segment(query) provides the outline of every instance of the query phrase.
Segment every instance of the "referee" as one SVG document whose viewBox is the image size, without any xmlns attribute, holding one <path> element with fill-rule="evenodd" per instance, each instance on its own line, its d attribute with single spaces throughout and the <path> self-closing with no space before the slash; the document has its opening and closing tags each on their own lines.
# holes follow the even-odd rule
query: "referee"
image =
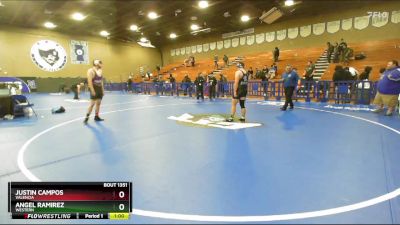
<svg viewBox="0 0 400 225">
<path fill-rule="evenodd" d="M 284 106 L 280 108 L 283 112 L 284 111 L 287 109 L 288 105 L 290 105 L 289 109 L 293 109 L 294 107 L 294 105 L 292 99 L 293 94 L 295 89 L 296 89 L 299 78 L 298 74 L 293 69 L 291 65 L 287 65 L 285 69 L 285 73 L 282 75 L 282 79 L 284 88 L 285 96 L 285 102 Z"/>
</svg>

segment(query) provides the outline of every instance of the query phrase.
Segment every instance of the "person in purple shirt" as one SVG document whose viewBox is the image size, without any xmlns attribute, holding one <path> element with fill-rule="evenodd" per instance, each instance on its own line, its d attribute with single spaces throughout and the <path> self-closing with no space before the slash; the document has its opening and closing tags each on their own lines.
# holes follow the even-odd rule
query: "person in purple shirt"
<svg viewBox="0 0 400 225">
<path fill-rule="evenodd" d="M 294 108 L 294 105 L 292 99 L 293 93 L 296 88 L 298 83 L 299 77 L 296 71 L 294 70 L 293 69 L 291 65 L 287 65 L 285 69 L 285 73 L 282 75 L 282 79 L 284 88 L 285 96 L 285 105 L 280 109 L 284 112 L 287 108 L 289 104 L 290 106 L 289 110 Z"/>
<path fill-rule="evenodd" d="M 377 85 L 377 93 L 374 100 L 374 104 L 379 107 L 372 112 L 379 113 L 383 111 L 385 104 L 388 108 L 388 109 L 385 115 L 390 116 L 392 115 L 394 111 L 397 104 L 397 100 L 400 93 L 400 68 L 397 60 L 390 60 L 387 65 L 386 70 L 383 74 Z"/>
</svg>

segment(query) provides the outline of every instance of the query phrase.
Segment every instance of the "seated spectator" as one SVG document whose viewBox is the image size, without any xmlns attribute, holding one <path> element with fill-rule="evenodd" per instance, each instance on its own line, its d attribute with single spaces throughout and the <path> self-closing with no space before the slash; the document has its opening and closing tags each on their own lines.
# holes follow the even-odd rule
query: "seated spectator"
<svg viewBox="0 0 400 225">
<path fill-rule="evenodd" d="M 186 58 L 184 61 L 184 66 L 187 67 L 189 66 L 191 62 L 190 63 L 190 58 Z"/>
</svg>

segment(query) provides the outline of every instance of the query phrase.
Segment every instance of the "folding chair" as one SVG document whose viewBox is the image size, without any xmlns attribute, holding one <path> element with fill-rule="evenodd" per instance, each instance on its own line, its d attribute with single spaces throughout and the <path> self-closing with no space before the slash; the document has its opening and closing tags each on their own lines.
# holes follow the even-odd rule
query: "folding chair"
<svg viewBox="0 0 400 225">
<path fill-rule="evenodd" d="M 13 102 L 13 106 L 14 116 L 19 116 L 24 115 L 24 109 L 27 108 L 31 108 L 36 117 L 38 116 L 33 108 L 34 104 L 30 103 L 26 97 L 27 96 L 21 95 L 13 95 L 12 98 Z"/>
</svg>

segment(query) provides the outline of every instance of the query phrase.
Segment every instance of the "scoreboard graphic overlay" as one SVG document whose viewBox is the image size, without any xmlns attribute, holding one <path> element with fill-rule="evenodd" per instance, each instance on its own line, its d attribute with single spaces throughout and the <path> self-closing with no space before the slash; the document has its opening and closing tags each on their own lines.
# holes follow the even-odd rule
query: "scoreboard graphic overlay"
<svg viewBox="0 0 400 225">
<path fill-rule="evenodd" d="M 132 182 L 8 182 L 8 209 L 13 219 L 105 219 L 122 220 L 129 219 L 130 212 L 132 212 Z"/>
</svg>

